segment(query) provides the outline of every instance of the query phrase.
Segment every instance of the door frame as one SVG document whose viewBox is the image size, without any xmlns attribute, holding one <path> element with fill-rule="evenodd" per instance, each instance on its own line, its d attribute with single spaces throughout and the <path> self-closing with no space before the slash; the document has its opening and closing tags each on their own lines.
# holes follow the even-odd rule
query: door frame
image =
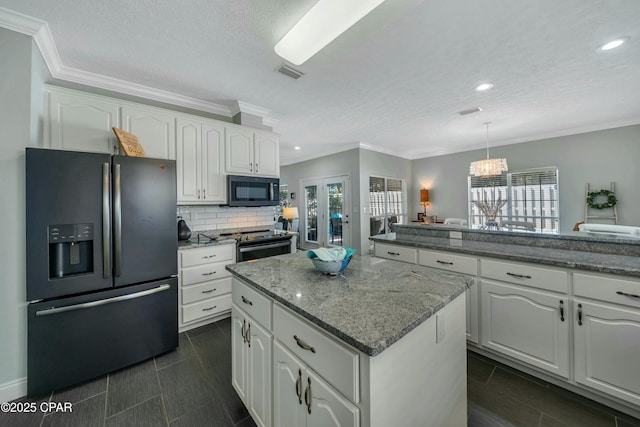
<svg viewBox="0 0 640 427">
<path fill-rule="evenodd" d="M 301 245 L 312 248 L 324 246 L 332 246 L 328 237 L 329 233 L 327 217 L 329 214 L 328 196 L 326 190 L 326 185 L 343 182 L 343 213 L 342 236 L 342 246 L 351 246 L 352 233 L 351 226 L 353 222 L 350 213 L 352 209 L 351 184 L 351 177 L 349 173 L 329 176 L 300 179 L 299 185 L 301 197 L 299 204 L 300 212 L 300 219 L 299 232 Z M 318 219 L 316 227 L 317 231 L 317 241 L 307 241 L 307 224 L 306 187 L 315 185 L 318 187 Z"/>
</svg>

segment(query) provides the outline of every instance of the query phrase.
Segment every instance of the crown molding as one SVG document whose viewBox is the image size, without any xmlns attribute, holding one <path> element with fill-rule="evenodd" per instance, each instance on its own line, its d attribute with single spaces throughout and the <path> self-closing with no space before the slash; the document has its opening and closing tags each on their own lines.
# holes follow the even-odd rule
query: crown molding
<svg viewBox="0 0 640 427">
<path fill-rule="evenodd" d="M 245 113 L 254 115 L 262 118 L 263 124 L 268 126 L 273 127 L 280 121 L 270 116 L 270 110 L 262 107 L 251 104 L 238 100 L 233 103 L 229 109 L 232 117 L 240 113 Z"/>
<path fill-rule="evenodd" d="M 64 66 L 62 62 L 47 22 L 22 14 L 6 8 L 0 7 L 0 27 L 30 36 L 33 38 L 51 74 L 52 78 L 65 81 L 111 91 L 127 95 L 134 96 L 219 115 L 226 117 L 233 117 L 232 109 L 226 106 L 198 99 L 159 89 L 69 67 Z M 252 111 L 269 111 L 262 108 L 245 104 Z M 275 125 L 274 119 L 268 119 Z M 265 123 L 267 119 L 262 118 Z"/>
</svg>

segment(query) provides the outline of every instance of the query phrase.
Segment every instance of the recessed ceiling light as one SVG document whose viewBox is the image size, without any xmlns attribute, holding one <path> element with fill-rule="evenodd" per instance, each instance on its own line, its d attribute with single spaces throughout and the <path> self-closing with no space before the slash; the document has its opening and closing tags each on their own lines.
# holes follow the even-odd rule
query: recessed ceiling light
<svg viewBox="0 0 640 427">
<path fill-rule="evenodd" d="M 602 45 L 598 48 L 599 50 L 604 51 L 614 49 L 620 46 L 626 42 L 629 38 L 627 37 L 621 37 L 608 42 Z"/>
<path fill-rule="evenodd" d="M 294 148 L 295 150 L 299 150 L 302 148 L 298 146 L 295 146 Z"/>
<path fill-rule="evenodd" d="M 489 82 L 485 82 L 487 83 L 482 83 L 475 87 L 475 90 L 478 91 L 486 91 L 494 87 L 494 84 Z"/>
</svg>

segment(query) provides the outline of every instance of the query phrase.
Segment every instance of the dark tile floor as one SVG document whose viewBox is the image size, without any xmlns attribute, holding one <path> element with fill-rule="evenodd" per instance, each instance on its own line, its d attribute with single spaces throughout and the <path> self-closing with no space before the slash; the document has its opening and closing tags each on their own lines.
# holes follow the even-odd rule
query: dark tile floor
<svg viewBox="0 0 640 427">
<path fill-rule="evenodd" d="M 56 426 L 73 427 L 165 426 L 175 427 L 234 426 L 247 427 L 255 425 L 231 385 L 230 318 L 181 334 L 178 350 L 78 386 L 58 392 L 34 402 L 39 409 L 41 402 L 72 402 L 73 413 L 44 413 L 38 410 L 34 413 L 10 414 L 0 413 L 0 427 Z M 640 421 L 531 377 L 470 352 L 468 352 L 468 367 L 469 427 L 533 426 L 538 427 L 640 427 Z"/>
</svg>

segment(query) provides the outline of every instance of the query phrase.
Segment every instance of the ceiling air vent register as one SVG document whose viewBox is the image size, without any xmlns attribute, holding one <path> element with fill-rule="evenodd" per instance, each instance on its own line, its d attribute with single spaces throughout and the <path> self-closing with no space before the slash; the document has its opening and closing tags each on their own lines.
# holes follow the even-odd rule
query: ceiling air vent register
<svg viewBox="0 0 640 427">
<path fill-rule="evenodd" d="M 296 80 L 304 75 L 304 73 L 295 69 L 294 69 L 286 64 L 282 64 L 281 66 L 277 71 L 291 78 L 296 79 Z"/>
</svg>

